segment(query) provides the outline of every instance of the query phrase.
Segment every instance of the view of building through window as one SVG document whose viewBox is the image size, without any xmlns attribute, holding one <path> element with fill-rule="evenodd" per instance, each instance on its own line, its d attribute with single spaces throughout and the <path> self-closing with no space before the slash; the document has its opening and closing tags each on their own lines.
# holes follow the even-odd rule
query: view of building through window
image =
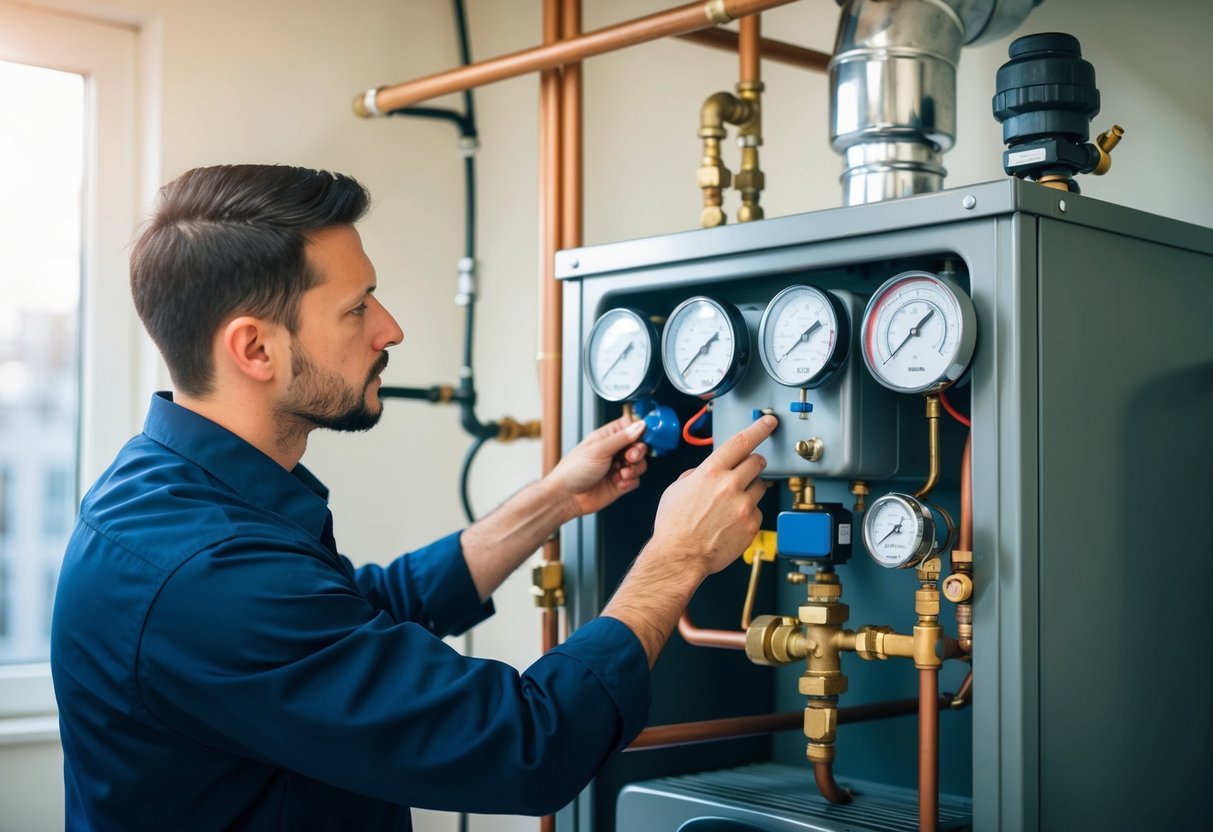
<svg viewBox="0 0 1213 832">
<path fill-rule="evenodd" d="M 49 654 L 49 624 L 59 565 L 77 508 L 79 340 L 85 160 L 85 79 L 78 74 L 0 61 L 0 662 L 45 661 Z"/>
</svg>

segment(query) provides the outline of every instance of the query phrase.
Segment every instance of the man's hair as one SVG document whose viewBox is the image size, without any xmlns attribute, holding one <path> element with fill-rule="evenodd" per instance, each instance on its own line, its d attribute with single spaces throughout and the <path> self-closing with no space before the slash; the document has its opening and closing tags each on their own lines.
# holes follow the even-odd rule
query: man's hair
<svg viewBox="0 0 1213 832">
<path fill-rule="evenodd" d="M 176 390 L 200 397 L 213 392 L 212 341 L 219 326 L 234 316 L 247 315 L 265 318 L 296 332 L 300 296 L 321 280 L 306 261 L 305 248 L 308 233 L 358 222 L 369 206 L 369 194 L 355 179 L 341 174 L 296 167 L 268 165 L 227 165 L 192 169 L 162 188 L 153 214 L 134 245 L 131 257 L 131 290 L 138 315 L 163 356 Z"/>
</svg>

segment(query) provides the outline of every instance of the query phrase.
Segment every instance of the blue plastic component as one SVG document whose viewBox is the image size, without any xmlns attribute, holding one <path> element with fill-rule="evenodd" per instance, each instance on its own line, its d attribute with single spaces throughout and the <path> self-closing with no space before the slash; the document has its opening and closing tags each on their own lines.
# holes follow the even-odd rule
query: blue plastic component
<svg viewBox="0 0 1213 832">
<path fill-rule="evenodd" d="M 654 456 L 676 449 L 681 441 L 681 428 L 676 412 L 671 408 L 646 397 L 635 400 L 634 409 L 637 416 L 645 421 L 647 428 L 641 440 L 650 446 Z"/>
<path fill-rule="evenodd" d="M 789 511 L 779 513 L 777 520 L 777 550 L 780 556 L 794 558 L 829 558 L 833 553 L 834 531 L 834 518 L 830 513 L 811 511 Z"/>
<path fill-rule="evenodd" d="M 792 413 L 811 413 L 813 410 L 813 406 L 811 402 L 792 401 L 789 406 Z"/>
</svg>

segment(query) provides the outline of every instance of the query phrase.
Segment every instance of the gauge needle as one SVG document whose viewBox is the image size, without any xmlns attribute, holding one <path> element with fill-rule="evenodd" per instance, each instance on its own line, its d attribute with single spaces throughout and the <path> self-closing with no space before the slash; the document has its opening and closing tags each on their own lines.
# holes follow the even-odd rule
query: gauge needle
<svg viewBox="0 0 1213 832">
<path fill-rule="evenodd" d="M 899 533 L 901 529 L 903 521 L 899 521 L 894 526 L 877 544 L 878 545 L 882 544 L 886 540 L 893 535 Z"/>
<path fill-rule="evenodd" d="M 685 376 L 697 358 L 707 353 L 711 344 L 718 340 L 720 332 L 716 331 L 712 335 L 696 352 L 687 364 L 681 371 L 681 375 Z"/>
<path fill-rule="evenodd" d="M 780 363 L 801 343 L 807 342 L 811 336 L 817 329 L 821 328 L 822 324 L 820 320 L 817 320 L 797 338 L 789 349 L 778 359 L 776 363 Z"/>
<path fill-rule="evenodd" d="M 627 345 L 607 369 L 601 374 L 604 379 L 630 352 L 634 348 L 635 342 L 630 340 Z"/>
<path fill-rule="evenodd" d="M 883 363 L 886 363 L 894 357 L 899 351 L 911 338 L 920 334 L 921 328 L 934 314 L 935 310 L 932 306 L 913 328 L 911 328 L 904 339 Z"/>
</svg>

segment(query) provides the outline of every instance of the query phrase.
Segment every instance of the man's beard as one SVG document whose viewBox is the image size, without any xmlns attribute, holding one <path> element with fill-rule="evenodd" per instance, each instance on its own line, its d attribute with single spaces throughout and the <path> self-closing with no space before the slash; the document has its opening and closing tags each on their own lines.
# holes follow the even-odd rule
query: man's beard
<svg viewBox="0 0 1213 832">
<path fill-rule="evenodd" d="M 321 371 L 293 341 L 291 351 L 293 382 L 279 408 L 282 414 L 292 416 L 316 426 L 339 431 L 367 431 L 378 422 L 382 414 L 382 407 L 373 411 L 366 402 L 366 390 L 388 364 L 388 352 L 382 352 L 368 374 L 366 381 L 360 388 L 349 387 L 339 376 Z"/>
</svg>

